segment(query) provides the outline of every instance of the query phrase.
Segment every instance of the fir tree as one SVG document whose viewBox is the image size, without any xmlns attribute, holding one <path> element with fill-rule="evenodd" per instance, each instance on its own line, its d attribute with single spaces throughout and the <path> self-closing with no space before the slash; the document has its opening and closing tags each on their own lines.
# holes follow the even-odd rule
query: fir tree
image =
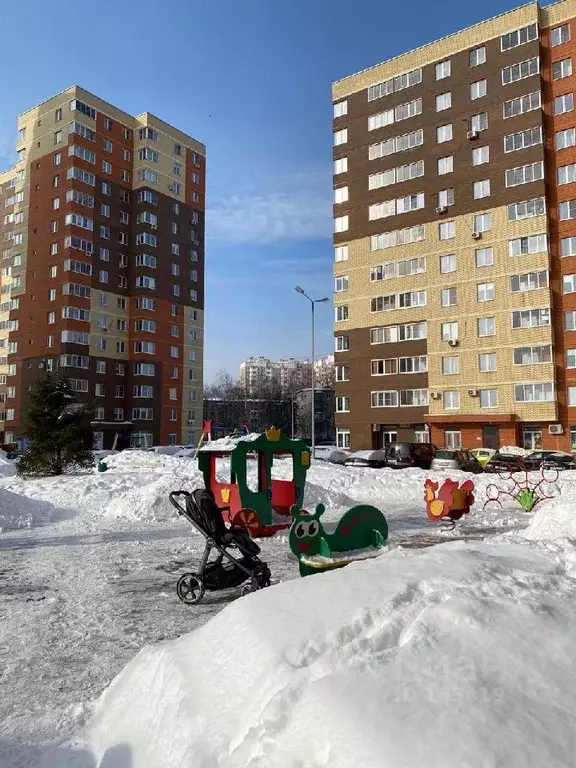
<svg viewBox="0 0 576 768">
<path fill-rule="evenodd" d="M 61 474 L 72 466 L 85 467 L 93 466 L 94 460 L 92 452 L 93 431 L 91 426 L 92 410 L 86 405 L 78 402 L 67 378 L 47 371 L 35 384 L 29 398 L 29 403 L 23 414 L 23 424 L 26 436 L 30 442 L 30 447 L 22 456 L 18 463 L 18 474 L 25 475 L 52 476 Z"/>
</svg>

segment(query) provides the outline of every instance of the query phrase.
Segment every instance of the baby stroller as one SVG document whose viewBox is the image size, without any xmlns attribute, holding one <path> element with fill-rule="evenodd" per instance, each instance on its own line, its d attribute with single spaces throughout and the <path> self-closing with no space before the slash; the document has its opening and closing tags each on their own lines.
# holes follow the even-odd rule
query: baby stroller
<svg viewBox="0 0 576 768">
<path fill-rule="evenodd" d="M 266 563 L 259 558 L 260 548 L 249 536 L 243 528 L 236 527 L 226 528 L 221 512 L 228 507 L 219 508 L 211 491 L 203 489 L 197 489 L 191 493 L 184 491 L 174 491 L 169 494 L 170 503 L 206 538 L 206 546 L 197 572 L 183 574 L 177 582 L 177 593 L 180 600 L 189 605 L 200 603 L 206 590 L 213 591 L 228 589 L 242 585 L 241 596 L 270 585 L 270 571 Z M 214 561 L 209 562 L 210 554 L 214 548 L 220 553 Z M 229 552 L 228 547 L 239 550 L 240 556 L 236 557 Z"/>
</svg>

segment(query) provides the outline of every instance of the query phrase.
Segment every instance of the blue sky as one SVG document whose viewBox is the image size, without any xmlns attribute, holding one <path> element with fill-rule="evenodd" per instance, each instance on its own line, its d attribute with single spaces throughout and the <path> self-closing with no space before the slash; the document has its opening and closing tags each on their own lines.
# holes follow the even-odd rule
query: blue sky
<svg viewBox="0 0 576 768">
<path fill-rule="evenodd" d="M 408 4 L 379 0 L 187 0 L 123 2 L 104 0 L 92 5 L 71 0 L 23 0 L 19 3 L 2 3 L 2 28 L 9 31 L 0 72 L 0 169 L 12 161 L 16 115 L 75 82 L 134 115 L 149 110 L 208 145 L 208 170 L 206 338 L 206 378 L 209 382 L 220 368 L 235 374 L 242 359 L 251 355 L 306 357 L 310 348 L 309 304 L 293 290 L 298 283 L 316 297 L 332 296 L 331 87 L 332 81 L 513 7 L 497 0 L 475 4 L 452 0 L 413 0 Z M 317 352 L 332 352 L 332 306 L 318 307 Z"/>
</svg>

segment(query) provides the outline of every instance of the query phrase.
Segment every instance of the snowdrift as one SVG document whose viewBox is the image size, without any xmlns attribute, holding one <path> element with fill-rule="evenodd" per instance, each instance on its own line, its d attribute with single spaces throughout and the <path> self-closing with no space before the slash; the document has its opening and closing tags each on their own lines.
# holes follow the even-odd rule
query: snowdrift
<svg viewBox="0 0 576 768">
<path fill-rule="evenodd" d="M 236 601 L 200 629 L 178 640 L 143 649 L 110 686 L 101 699 L 92 731 L 93 747 L 98 757 L 120 744 L 130 747 L 133 768 L 305 768 L 367 766 L 382 768 L 478 768 L 500 765 L 510 768 L 573 768 L 576 692 L 573 651 L 576 640 L 576 582 L 535 543 L 503 540 L 495 543 L 473 544 L 455 542 L 420 551 L 392 550 L 376 561 L 354 564 L 340 571 L 288 582 Z"/>
</svg>

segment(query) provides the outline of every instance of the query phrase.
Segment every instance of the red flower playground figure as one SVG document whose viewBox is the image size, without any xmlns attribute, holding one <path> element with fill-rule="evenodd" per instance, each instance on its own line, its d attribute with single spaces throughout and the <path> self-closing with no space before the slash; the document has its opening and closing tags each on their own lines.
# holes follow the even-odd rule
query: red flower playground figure
<svg viewBox="0 0 576 768">
<path fill-rule="evenodd" d="M 439 488 L 439 484 L 429 479 L 425 480 L 425 491 L 426 511 L 429 519 L 438 522 L 447 519 L 443 524 L 443 529 L 452 530 L 455 526 L 456 521 L 468 514 L 475 499 L 473 494 L 474 484 L 471 480 L 466 480 L 462 484 L 447 478 Z"/>
</svg>

